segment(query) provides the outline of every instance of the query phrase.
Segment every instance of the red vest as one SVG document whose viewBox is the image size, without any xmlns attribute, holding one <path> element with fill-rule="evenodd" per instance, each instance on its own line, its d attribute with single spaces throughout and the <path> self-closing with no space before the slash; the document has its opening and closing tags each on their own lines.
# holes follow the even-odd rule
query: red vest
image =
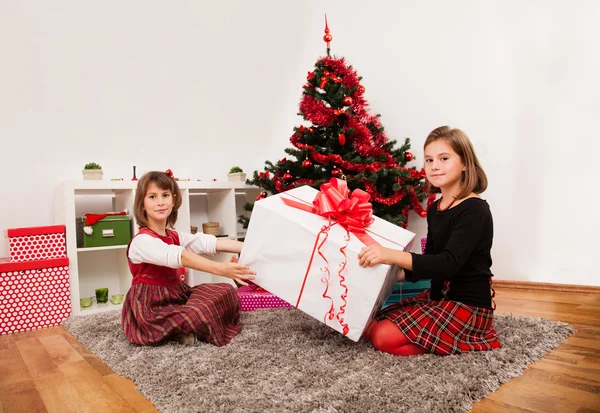
<svg viewBox="0 0 600 413">
<path fill-rule="evenodd" d="M 173 268 L 147 263 L 134 264 L 128 259 L 129 268 L 133 276 L 132 284 L 146 284 L 163 286 L 176 285 L 182 283 L 181 272 L 181 268 Z M 171 245 L 180 245 L 179 237 L 177 232 L 167 228 L 167 236 L 162 236 L 149 229 L 144 227 L 135 235 L 146 234 L 160 239 L 165 243 Z M 129 250 L 130 242 L 127 251 L 127 257 Z"/>
</svg>

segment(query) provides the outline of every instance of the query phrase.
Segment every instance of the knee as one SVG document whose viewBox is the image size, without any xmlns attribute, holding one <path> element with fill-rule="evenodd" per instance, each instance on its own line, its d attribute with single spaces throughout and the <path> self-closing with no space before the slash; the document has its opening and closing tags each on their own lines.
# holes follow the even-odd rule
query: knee
<svg viewBox="0 0 600 413">
<path fill-rule="evenodd" d="M 390 334 L 390 326 L 386 324 L 394 324 L 388 320 L 382 320 L 372 326 L 370 333 L 371 342 L 376 349 L 383 352 L 390 352 L 390 348 L 393 347 L 393 338 Z M 393 325 L 394 329 L 399 331 L 397 326 Z"/>
</svg>

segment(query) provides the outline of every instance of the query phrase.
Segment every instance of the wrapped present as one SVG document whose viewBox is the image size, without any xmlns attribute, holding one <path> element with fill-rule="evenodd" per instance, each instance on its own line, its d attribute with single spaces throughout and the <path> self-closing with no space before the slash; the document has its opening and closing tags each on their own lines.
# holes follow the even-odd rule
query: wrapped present
<svg viewBox="0 0 600 413">
<path fill-rule="evenodd" d="M 33 261 L 17 262 L 0 262 L 0 335 L 36 329 L 44 327 L 58 325 L 71 315 L 70 283 L 69 270 L 69 259 L 65 257 Z"/>
<path fill-rule="evenodd" d="M 242 286 L 237 289 L 237 294 L 240 301 L 242 311 L 252 311 L 261 308 L 285 308 L 292 307 L 289 303 L 274 295 L 255 284 L 251 284 L 248 286 Z"/>
<path fill-rule="evenodd" d="M 67 257 L 66 248 L 65 225 L 54 225 L 56 226 L 35 227 L 8 229 L 7 234 L 9 241 L 10 258 L 12 262 L 24 262 Z"/>
<path fill-rule="evenodd" d="M 334 178 L 329 183 L 322 185 L 320 192 L 308 186 L 304 186 L 260 200 L 255 203 L 245 240 L 244 247 L 239 261 L 250 266 L 257 274 L 254 282 L 277 296 L 356 342 L 375 312 L 379 310 L 391 292 L 396 281 L 399 268 L 395 266 L 382 265 L 366 268 L 359 267 L 358 253 L 366 245 L 376 244 L 405 251 L 411 248 L 415 234 L 372 215 L 372 209 L 367 192 L 356 190 L 350 194 L 345 182 Z"/>
<path fill-rule="evenodd" d="M 431 280 L 427 279 L 419 280 L 415 282 L 403 281 L 396 283 L 390 296 L 384 304 L 384 307 L 394 304 L 402 300 L 413 297 L 430 288 L 431 284 Z M 421 238 L 421 251 L 423 255 L 425 252 L 427 238 Z"/>
</svg>

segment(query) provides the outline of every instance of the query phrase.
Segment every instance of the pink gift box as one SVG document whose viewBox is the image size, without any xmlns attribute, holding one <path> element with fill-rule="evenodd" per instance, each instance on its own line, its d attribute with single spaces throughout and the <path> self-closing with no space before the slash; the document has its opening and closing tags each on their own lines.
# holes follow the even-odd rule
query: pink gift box
<svg viewBox="0 0 600 413">
<path fill-rule="evenodd" d="M 242 311 L 252 311 L 261 308 L 285 308 L 292 307 L 290 304 L 280 298 L 275 296 L 269 292 L 255 285 L 251 285 L 249 286 L 242 286 L 237 289 L 237 293 L 240 301 Z"/>
</svg>

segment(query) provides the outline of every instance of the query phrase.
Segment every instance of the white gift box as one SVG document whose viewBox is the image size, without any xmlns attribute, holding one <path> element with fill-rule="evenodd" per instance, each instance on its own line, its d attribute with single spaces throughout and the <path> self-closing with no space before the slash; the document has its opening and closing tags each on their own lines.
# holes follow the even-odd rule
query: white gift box
<svg viewBox="0 0 600 413">
<path fill-rule="evenodd" d="M 239 262 L 249 266 L 256 274 L 255 283 L 332 328 L 354 341 L 358 341 L 368 323 L 392 292 L 400 268 L 383 264 L 367 268 L 359 267 L 358 253 L 366 245 L 338 223 L 323 231 L 331 224 L 328 219 L 313 213 L 285 204 L 282 198 L 311 205 L 318 191 L 308 186 L 304 186 L 257 201 L 254 206 Z M 366 228 L 369 235 L 381 246 L 410 251 L 415 234 L 374 216 L 374 221 Z"/>
</svg>

